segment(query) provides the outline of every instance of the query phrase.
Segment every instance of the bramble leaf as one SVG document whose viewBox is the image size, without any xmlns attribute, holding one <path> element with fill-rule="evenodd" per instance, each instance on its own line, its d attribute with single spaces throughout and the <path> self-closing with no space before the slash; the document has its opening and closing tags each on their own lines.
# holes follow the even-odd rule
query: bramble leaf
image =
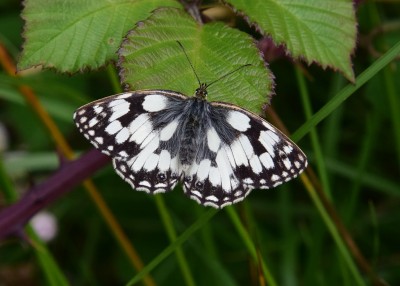
<svg viewBox="0 0 400 286">
<path fill-rule="evenodd" d="M 352 1 L 342 0 L 265 0 L 261 1 L 255 0 L 225 0 L 225 2 L 230 4 L 234 9 L 244 14 L 247 21 L 254 26 L 264 35 L 270 35 L 277 44 L 284 44 L 291 55 L 295 58 L 301 58 L 307 61 L 308 63 L 315 62 L 319 63 L 323 68 L 329 67 L 341 71 L 349 80 L 354 81 L 354 75 L 350 58 L 355 46 L 356 38 L 356 23 L 355 14 Z"/>
<path fill-rule="evenodd" d="M 185 49 L 201 82 L 209 83 L 238 68 L 247 64 L 251 64 L 211 85 L 208 90 L 208 96 L 211 101 L 227 101 L 248 109 L 254 112 L 259 112 L 262 105 L 269 100 L 272 93 L 272 77 L 251 37 L 244 33 L 228 27 L 221 23 L 199 24 L 185 12 L 178 9 L 166 8 L 156 10 L 149 18 L 136 26 L 128 35 L 119 52 L 120 58 L 119 62 L 121 79 L 131 90 L 146 89 L 168 89 L 181 92 L 189 96 L 193 95 L 199 84 L 191 67 L 177 41 L 181 42 Z"/>
<path fill-rule="evenodd" d="M 111 1 L 105 0 L 88 0 L 84 1 L 76 0 L 26 0 L 22 16 L 25 21 L 24 35 L 25 41 L 21 58 L 18 66 L 19 70 L 39 65 L 46 67 L 55 68 L 62 72 L 76 72 L 86 68 L 95 69 L 101 67 L 108 61 L 116 58 L 116 52 L 124 36 L 137 22 L 146 18 L 155 9 L 162 6 L 181 7 L 177 1 L 169 0 L 115 0 Z"/>
</svg>

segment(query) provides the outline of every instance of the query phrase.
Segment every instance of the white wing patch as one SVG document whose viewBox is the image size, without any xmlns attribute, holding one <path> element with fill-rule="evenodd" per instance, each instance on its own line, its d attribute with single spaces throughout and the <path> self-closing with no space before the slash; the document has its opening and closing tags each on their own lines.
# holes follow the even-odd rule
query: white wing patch
<svg viewBox="0 0 400 286">
<path fill-rule="evenodd" d="M 125 100 L 121 99 L 117 100 L 110 102 L 109 106 L 108 106 L 112 112 L 111 116 L 109 119 L 110 123 L 111 122 L 121 117 L 126 114 L 130 111 L 130 103 Z"/>
<path fill-rule="evenodd" d="M 253 172 L 256 174 L 260 174 L 261 173 L 263 168 L 262 167 L 259 157 L 255 155 L 254 155 L 250 158 L 249 162 Z"/>
<path fill-rule="evenodd" d="M 171 122 L 161 130 L 160 139 L 160 140 L 165 141 L 169 141 L 175 132 L 177 127 L 178 127 L 179 121 L 177 120 L 175 120 Z"/>
<path fill-rule="evenodd" d="M 218 169 L 218 167 L 211 167 L 209 171 L 209 179 L 212 185 L 216 187 L 220 186 L 221 184 L 221 175 Z"/>
<path fill-rule="evenodd" d="M 105 132 L 109 134 L 109 135 L 113 135 L 120 131 L 123 128 L 120 122 L 121 121 L 116 120 L 112 122 L 106 127 Z"/>
<path fill-rule="evenodd" d="M 276 142 L 270 137 L 268 132 L 266 131 L 261 131 L 260 134 L 259 139 L 258 139 L 260 142 L 271 156 L 274 156 L 274 146 Z"/>
<path fill-rule="evenodd" d="M 216 131 L 213 127 L 210 127 L 207 132 L 207 140 L 208 146 L 211 151 L 216 152 L 218 151 L 221 143 L 221 138 L 220 140 L 219 136 Z"/>
<path fill-rule="evenodd" d="M 129 127 L 128 127 L 131 134 L 134 134 L 143 124 L 149 120 L 149 117 L 147 113 L 143 113 L 138 116 L 130 123 Z"/>
<path fill-rule="evenodd" d="M 130 134 L 128 128 L 125 127 L 121 129 L 117 134 L 115 138 L 115 140 L 117 144 L 121 144 L 125 142 L 127 140 L 128 140 Z"/>
<path fill-rule="evenodd" d="M 241 112 L 234 110 L 228 112 L 227 122 L 234 128 L 239 131 L 245 132 L 249 127 L 250 129 L 250 118 L 246 115 Z"/>
<path fill-rule="evenodd" d="M 240 135 L 238 139 L 243 149 L 248 160 L 251 159 L 254 154 L 253 146 L 251 144 L 247 136 L 243 135 Z"/>
<path fill-rule="evenodd" d="M 216 157 L 216 161 L 221 179 L 221 186 L 224 192 L 230 192 L 231 190 L 230 178 L 233 173 L 232 167 L 229 161 L 225 148 L 221 148 Z"/>
<path fill-rule="evenodd" d="M 231 144 L 230 148 L 231 148 L 234 160 L 237 166 L 243 165 L 246 166 L 248 165 L 248 160 L 245 152 L 240 141 L 240 138 L 238 138 Z"/>
<path fill-rule="evenodd" d="M 164 172 L 168 170 L 170 168 L 171 164 L 171 156 L 169 152 L 165 150 L 162 150 L 160 153 L 158 167 L 160 171 L 160 172 Z"/>
<path fill-rule="evenodd" d="M 274 168 L 274 163 L 272 159 L 272 158 L 268 152 L 265 152 L 259 156 L 259 158 L 263 165 L 266 169 L 270 169 Z"/>
<path fill-rule="evenodd" d="M 148 120 L 149 121 L 145 121 L 140 127 L 136 129 L 134 133 L 130 133 L 132 134 L 130 140 L 131 141 L 135 142 L 137 144 L 142 144 L 142 143 L 153 130 L 153 127 L 150 121 Z"/>
<path fill-rule="evenodd" d="M 159 155 L 152 153 L 146 160 L 144 166 L 144 170 L 148 171 L 152 171 L 156 168 L 159 161 Z"/>
<path fill-rule="evenodd" d="M 143 150 L 141 150 L 132 166 L 132 170 L 136 172 L 137 172 L 141 169 L 148 158 L 150 156 L 156 151 L 159 146 L 159 137 L 155 137 L 151 142 L 144 147 Z"/>
<path fill-rule="evenodd" d="M 197 170 L 197 178 L 199 181 L 203 181 L 208 177 L 210 170 L 211 162 L 209 159 L 205 159 L 200 162 L 200 163 Z"/>
<path fill-rule="evenodd" d="M 153 112 L 160 111 L 166 108 L 168 99 L 165 96 L 157 94 L 153 94 L 145 97 L 145 99 L 142 105 L 143 105 L 143 109 L 149 112 Z"/>
</svg>

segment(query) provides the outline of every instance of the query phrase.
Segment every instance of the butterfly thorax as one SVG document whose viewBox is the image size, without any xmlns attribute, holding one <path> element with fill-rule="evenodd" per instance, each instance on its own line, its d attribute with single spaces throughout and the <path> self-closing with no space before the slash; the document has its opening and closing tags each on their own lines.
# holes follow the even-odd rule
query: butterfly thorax
<svg viewBox="0 0 400 286">
<path fill-rule="evenodd" d="M 200 99 L 204 99 L 204 101 L 207 97 L 207 89 L 208 85 L 205 83 L 201 83 L 199 88 L 196 89 L 195 93 L 195 97 Z"/>
</svg>

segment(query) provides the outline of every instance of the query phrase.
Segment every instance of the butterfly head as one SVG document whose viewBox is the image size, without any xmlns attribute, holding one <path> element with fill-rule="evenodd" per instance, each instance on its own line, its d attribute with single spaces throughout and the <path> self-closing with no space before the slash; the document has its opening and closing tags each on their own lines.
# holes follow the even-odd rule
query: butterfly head
<svg viewBox="0 0 400 286">
<path fill-rule="evenodd" d="M 196 89 L 195 96 L 196 98 L 205 100 L 207 98 L 208 92 L 207 94 L 207 89 L 208 85 L 205 83 L 201 83 L 199 88 Z"/>
<path fill-rule="evenodd" d="M 201 83 L 201 82 L 184 48 L 182 44 L 178 41 L 177 42 L 178 44 L 182 50 L 192 69 L 200 86 L 196 89 L 195 96 L 197 99 L 206 100 L 207 96 L 207 88 L 213 84 L 230 75 L 245 67 L 251 66 L 251 64 L 246 64 L 237 68 L 236 69 L 232 71 L 227 73 L 208 84 L 204 83 Z"/>
</svg>

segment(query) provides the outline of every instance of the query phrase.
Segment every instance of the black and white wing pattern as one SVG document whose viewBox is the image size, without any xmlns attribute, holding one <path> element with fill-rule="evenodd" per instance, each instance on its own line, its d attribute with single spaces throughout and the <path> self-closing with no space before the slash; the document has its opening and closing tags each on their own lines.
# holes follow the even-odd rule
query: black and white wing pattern
<svg viewBox="0 0 400 286">
<path fill-rule="evenodd" d="M 163 114 L 163 110 L 177 102 L 182 102 L 188 98 L 180 93 L 165 91 L 148 91 L 144 90 L 119 94 L 95 101 L 79 108 L 74 115 L 74 120 L 81 133 L 98 149 L 103 153 L 112 157 L 114 168 L 119 175 L 135 189 L 149 193 L 160 193 L 172 190 L 180 177 L 180 173 L 177 158 L 177 153 L 172 142 L 169 142 L 177 127 L 177 121 L 168 122 L 169 117 L 160 122 L 159 116 Z"/>
<path fill-rule="evenodd" d="M 278 130 L 260 117 L 236 106 L 226 103 L 206 101 L 206 85 L 201 85 L 194 97 L 188 97 L 178 92 L 163 90 L 149 90 L 130 92 L 112 96 L 90 103 L 78 109 L 74 115 L 74 119 L 81 133 L 98 149 L 113 158 L 113 164 L 117 173 L 135 189 L 154 194 L 172 190 L 178 182 L 182 181 L 185 194 L 202 205 L 220 208 L 243 200 L 252 189 L 266 189 L 275 187 L 299 175 L 307 165 L 306 156 L 294 143 Z"/>
<path fill-rule="evenodd" d="M 254 189 L 267 189 L 275 187 L 296 177 L 307 167 L 307 158 L 300 148 L 276 128 L 260 117 L 237 106 L 221 102 L 211 102 L 212 114 L 223 114 L 216 121 L 211 118 L 211 122 L 204 139 L 208 148 L 207 157 L 192 165 L 190 169 L 183 178 L 183 185 L 185 193 L 191 198 L 204 205 L 219 208 L 241 201 Z"/>
</svg>

